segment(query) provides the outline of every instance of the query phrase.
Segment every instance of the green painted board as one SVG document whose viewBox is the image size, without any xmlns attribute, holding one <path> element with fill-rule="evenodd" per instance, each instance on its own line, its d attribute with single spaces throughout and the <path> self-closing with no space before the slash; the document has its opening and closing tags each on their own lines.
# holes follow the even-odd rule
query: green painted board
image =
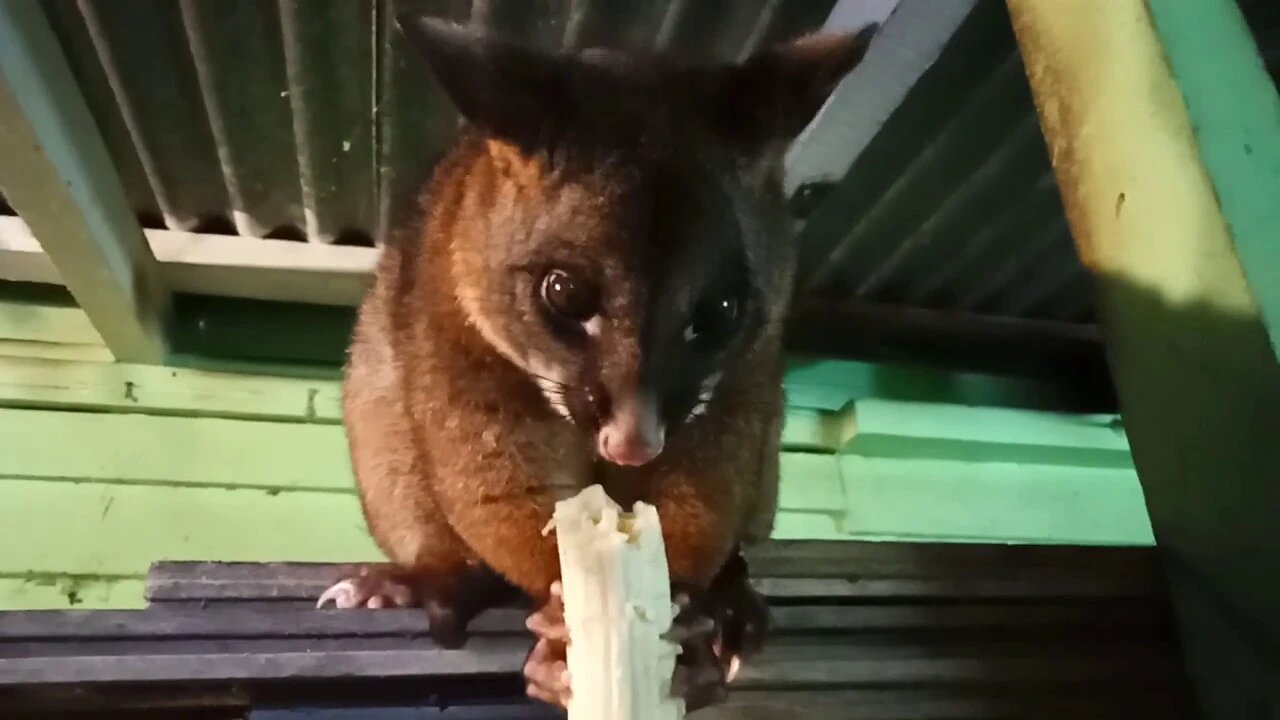
<svg viewBox="0 0 1280 720">
<path fill-rule="evenodd" d="M 789 511 L 831 512 L 842 513 L 845 507 L 844 490 L 841 481 L 839 462 L 836 456 L 827 454 L 785 452 L 780 458 L 780 471 L 783 481 L 779 489 L 779 506 Z"/>
<path fill-rule="evenodd" d="M 1024 465 L 1012 463 L 975 463 L 950 460 L 844 457 L 840 463 L 848 506 L 842 529 L 851 536 L 877 536 L 936 541 L 998 542 L 1036 542 L 1108 545 L 1150 545 L 1154 543 L 1141 488 L 1133 470 Z"/>
<path fill-rule="evenodd" d="M 349 493 L 353 487 L 345 436 L 340 426 L 230 420 L 224 419 L 0 409 L 0 437 L 4 437 L 4 452 L 0 452 L 0 478 L 37 478 L 70 483 L 96 480 L 135 485 L 197 485 L 278 489 L 305 489 Z M 0 496 L 8 500 L 12 489 L 0 479 Z M 74 451 L 69 451 L 66 438 L 75 438 Z"/>
<path fill-rule="evenodd" d="M 72 306 L 10 300 L 0 300 L 0 339 L 9 340 L 90 345 L 101 345 L 103 341 L 82 309 Z"/>
<path fill-rule="evenodd" d="M 1117 416 L 1055 413 L 999 408 L 986 408 L 874 399 L 858 400 L 852 407 L 852 434 L 842 451 L 865 456 L 947 459 L 1088 467 L 1132 468 L 1132 460 L 1123 429 Z"/>
<path fill-rule="evenodd" d="M 25 577 L 11 576 L 0 576 L 0 611 L 7 609 L 51 610 L 56 609 L 136 609 L 144 607 L 145 577 L 108 578 L 91 576 L 45 576 Z"/>
<path fill-rule="evenodd" d="M 1148 4 L 1166 56 L 1183 97 L 1202 163 L 1209 175 L 1251 293 L 1267 325 L 1273 349 L 1280 358 L 1280 202 L 1280 95 L 1235 1 L 1231 0 L 1148 0 Z"/>
<path fill-rule="evenodd" d="M 157 560 L 294 561 L 349 562 L 379 558 L 379 554 L 367 534 L 356 497 L 349 493 L 297 492 L 206 487 L 169 487 L 86 482 L 60 482 L 0 479 L 0 491 L 9 507 L 17 508 L 0 527 L 0 576 L 31 573 L 86 575 L 141 575 Z"/>
<path fill-rule="evenodd" d="M 270 419 L 303 422 L 340 423 L 340 385 L 337 381 L 278 378 L 142 365 L 0 357 L 0 406 L 40 407 L 103 410 L 120 412 Z"/>
</svg>

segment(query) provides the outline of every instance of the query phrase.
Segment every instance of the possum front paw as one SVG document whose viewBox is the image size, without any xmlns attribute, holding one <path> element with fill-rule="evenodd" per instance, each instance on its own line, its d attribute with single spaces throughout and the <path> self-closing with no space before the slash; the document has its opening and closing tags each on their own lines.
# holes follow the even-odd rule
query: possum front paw
<svg viewBox="0 0 1280 720">
<path fill-rule="evenodd" d="M 410 607 L 417 603 L 416 593 L 410 585 L 395 578 L 386 570 L 373 566 L 361 568 L 354 574 L 339 581 L 326 590 L 318 599 L 316 607 L 322 608 L 330 604 L 339 609 L 366 608 Z"/>
<path fill-rule="evenodd" d="M 689 712 L 721 702 L 727 694 L 727 685 L 737 667 L 737 654 L 728 654 L 724 640 L 727 627 L 739 628 L 734 637 L 742 637 L 740 625 L 723 622 L 726 617 L 746 619 L 741 611 L 732 612 L 715 602 L 718 598 L 706 593 L 695 593 L 676 587 L 673 593 L 679 610 L 671 628 L 663 637 L 681 645 L 681 650 L 672 680 L 672 694 L 684 699 Z M 568 632 L 565 622 L 561 585 L 557 582 L 551 586 L 549 601 L 528 617 L 526 625 L 537 639 L 523 667 L 527 696 L 566 709 L 571 696 L 571 678 L 567 665 Z"/>
<path fill-rule="evenodd" d="M 561 583 L 557 581 L 550 587 L 550 597 L 546 604 L 528 617 L 526 627 L 538 638 L 525 663 L 523 670 L 526 683 L 526 692 L 529 697 L 565 709 L 570 698 L 570 678 L 567 666 L 567 654 L 568 632 L 565 622 Z"/>
<path fill-rule="evenodd" d="M 769 610 L 763 598 L 750 586 L 747 564 L 740 554 L 734 553 L 705 592 L 690 586 L 673 586 L 673 595 L 679 611 L 669 638 L 682 644 L 673 686 L 674 691 L 685 699 L 689 711 L 721 702 L 726 696 L 728 686 L 736 678 L 743 657 L 757 652 L 762 646 L 771 626 Z"/>
<path fill-rule="evenodd" d="M 466 566 L 450 572 L 442 573 L 400 569 L 393 566 L 368 565 L 336 583 L 322 594 L 317 603 L 318 609 L 330 604 L 338 608 L 368 608 L 419 607 L 425 609 L 429 620 L 429 633 L 436 644 L 447 649 L 458 649 L 466 643 L 468 623 L 483 611 L 518 599 L 520 592 L 485 566 Z"/>
</svg>

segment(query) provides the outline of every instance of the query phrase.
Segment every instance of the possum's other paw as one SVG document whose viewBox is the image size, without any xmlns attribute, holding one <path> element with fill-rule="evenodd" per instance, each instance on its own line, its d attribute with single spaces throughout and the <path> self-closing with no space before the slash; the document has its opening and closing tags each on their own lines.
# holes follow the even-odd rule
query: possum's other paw
<svg viewBox="0 0 1280 720">
<path fill-rule="evenodd" d="M 330 604 L 339 609 L 366 608 L 410 607 L 417 604 L 414 590 L 410 586 L 395 579 L 388 572 L 375 568 L 362 568 L 355 574 L 339 581 L 325 591 L 317 601 L 316 608 L 322 608 Z"/>
<path fill-rule="evenodd" d="M 690 589 L 677 587 L 673 589 L 673 595 L 678 611 L 671 630 L 663 636 L 682 645 L 672 680 L 672 694 L 685 700 L 688 713 L 720 702 L 726 698 L 730 669 L 720 654 L 722 626 L 718 620 L 722 613 L 708 603 L 707 595 Z"/>
<path fill-rule="evenodd" d="M 523 665 L 528 697 L 562 708 L 566 708 L 571 694 L 569 673 L 567 667 L 567 654 L 568 632 L 565 623 L 561 583 L 557 582 L 550 587 L 550 598 L 544 606 L 529 616 L 525 624 L 538 640 Z"/>
<path fill-rule="evenodd" d="M 716 610 L 714 615 L 719 631 L 716 653 L 726 665 L 729 682 L 734 679 L 742 657 L 753 655 L 761 650 L 772 628 L 772 623 L 768 606 L 763 597 L 751 586 L 746 561 L 739 553 L 735 553 L 714 580 L 708 593 L 708 604 Z"/>
</svg>

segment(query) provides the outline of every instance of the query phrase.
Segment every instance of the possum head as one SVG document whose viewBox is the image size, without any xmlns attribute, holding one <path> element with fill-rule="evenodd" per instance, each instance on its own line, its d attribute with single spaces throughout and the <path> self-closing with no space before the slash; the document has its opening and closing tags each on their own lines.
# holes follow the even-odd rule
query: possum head
<svg viewBox="0 0 1280 720">
<path fill-rule="evenodd" d="M 677 66 L 661 59 L 601 49 L 552 56 L 434 19 L 406 15 L 398 24 L 472 128 L 467 152 L 454 151 L 472 189 L 459 202 L 448 254 L 458 300 L 469 321 L 494 348 L 529 375 L 555 412 L 595 436 L 598 454 L 609 463 L 641 466 L 658 456 L 669 436 L 714 408 L 717 385 L 741 360 L 781 333 L 795 259 L 778 179 L 781 151 L 818 111 L 838 82 L 862 57 L 870 32 L 812 36 L 763 50 L 740 64 Z"/>
</svg>

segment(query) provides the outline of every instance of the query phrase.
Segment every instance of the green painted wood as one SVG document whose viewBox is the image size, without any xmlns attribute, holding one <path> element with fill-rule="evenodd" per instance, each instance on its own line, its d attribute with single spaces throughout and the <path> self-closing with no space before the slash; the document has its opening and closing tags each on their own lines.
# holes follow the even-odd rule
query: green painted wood
<svg viewBox="0 0 1280 720">
<path fill-rule="evenodd" d="M 920 458 L 1093 467 L 1132 468 L 1132 461 L 1124 431 L 1115 415 L 1083 415 L 871 399 L 864 399 L 853 404 L 852 434 L 843 451 L 865 456 Z"/>
<path fill-rule="evenodd" d="M 845 532 L 841 525 L 842 513 L 834 512 L 829 513 L 794 511 L 780 511 L 775 518 L 772 538 L 779 540 L 842 540 L 877 539 L 854 537 Z"/>
<path fill-rule="evenodd" d="M 0 300 L 0 339 L 18 341 L 93 345 L 102 343 L 102 339 L 83 310 L 76 307 L 36 302 L 9 300 Z"/>
<path fill-rule="evenodd" d="M 101 482 L 58 482 L 0 479 L 0 493 L 21 512 L 10 513 L 0 530 L 0 574 L 140 575 L 155 560 L 298 561 L 352 562 L 377 559 L 380 555 L 367 534 L 356 497 L 351 493 L 299 492 L 238 488 L 126 485 Z"/>
<path fill-rule="evenodd" d="M 842 421 L 842 414 L 838 413 L 801 407 L 788 406 L 782 436 L 782 443 L 785 448 L 800 451 L 833 452 L 840 446 L 840 425 Z"/>
<path fill-rule="evenodd" d="M 99 363 L 109 363 L 114 359 L 109 350 L 102 344 L 72 344 L 0 339 L 0 357 L 23 359 L 65 360 L 85 361 Z"/>
<path fill-rule="evenodd" d="M 158 267 L 127 202 L 117 174 L 102 139 L 39 3 L 16 0 L 0 0 L 0 158 L 0 183 L 10 204 L 22 216 L 56 267 L 60 276 L 118 360 L 159 363 L 165 354 L 164 327 L 169 299 L 158 278 Z"/>
<path fill-rule="evenodd" d="M 268 377 L 142 365 L 4 357 L 5 345 L 0 341 L 0 408 L 66 409 L 333 424 L 341 423 L 341 386 L 339 380 Z M 783 435 L 783 447 L 805 451 L 834 451 L 838 445 L 840 417 L 833 413 L 801 408 L 787 411 Z M 49 343 L 49 348 L 73 347 Z"/>
<path fill-rule="evenodd" d="M 306 489 L 350 494 L 353 485 L 345 437 L 341 426 L 199 418 L 0 409 L 0 435 L 4 440 L 4 452 L 0 452 L 0 478 L 40 479 L 66 483 L 100 481 L 124 484 L 176 486 L 191 485 L 262 488 L 270 490 Z M 0 483 L 0 497 L 9 500 L 10 486 Z M 74 451 L 69 451 L 67 438 L 75 438 Z"/>
<path fill-rule="evenodd" d="M 1235 0 L 1149 0 L 1148 4 L 1166 56 L 1183 97 L 1204 168 L 1208 173 L 1233 241 L 1234 249 L 1269 331 L 1272 346 L 1280 359 L 1280 203 L 1275 202 L 1280 193 L 1280 96 Z"/>
<path fill-rule="evenodd" d="M 784 452 L 780 461 L 780 473 L 783 480 L 779 489 L 779 506 L 789 511 L 841 513 L 845 508 L 844 488 L 841 482 L 840 469 L 837 456 L 825 454 Z"/>
<path fill-rule="evenodd" d="M 0 576 L 0 610 L 127 609 L 140 609 L 145 607 L 145 576 L 117 577 L 53 575 L 36 576 Z"/>
<path fill-rule="evenodd" d="M 1048 410 L 1095 411 L 1103 408 L 1081 406 L 1078 399 L 1063 389 L 1045 381 L 978 373 L 948 371 L 940 369 L 888 363 L 874 363 L 807 356 L 795 356 L 788 359 L 784 383 L 789 406 L 837 411 L 853 400 L 870 397 L 899 400 Z"/>
<path fill-rule="evenodd" d="M 1151 545 L 1153 541 L 1140 484 L 1132 470 L 928 459 L 871 458 L 849 455 L 840 460 L 848 507 L 841 528 L 851 536 L 964 542 L 1024 542 L 1111 545 Z"/>
<path fill-rule="evenodd" d="M 341 422 L 340 383 L 332 381 L 260 377 L 156 366 L 11 358 L 0 357 L 0 406 L 70 408 L 132 412 L 328 423 Z"/>
</svg>

